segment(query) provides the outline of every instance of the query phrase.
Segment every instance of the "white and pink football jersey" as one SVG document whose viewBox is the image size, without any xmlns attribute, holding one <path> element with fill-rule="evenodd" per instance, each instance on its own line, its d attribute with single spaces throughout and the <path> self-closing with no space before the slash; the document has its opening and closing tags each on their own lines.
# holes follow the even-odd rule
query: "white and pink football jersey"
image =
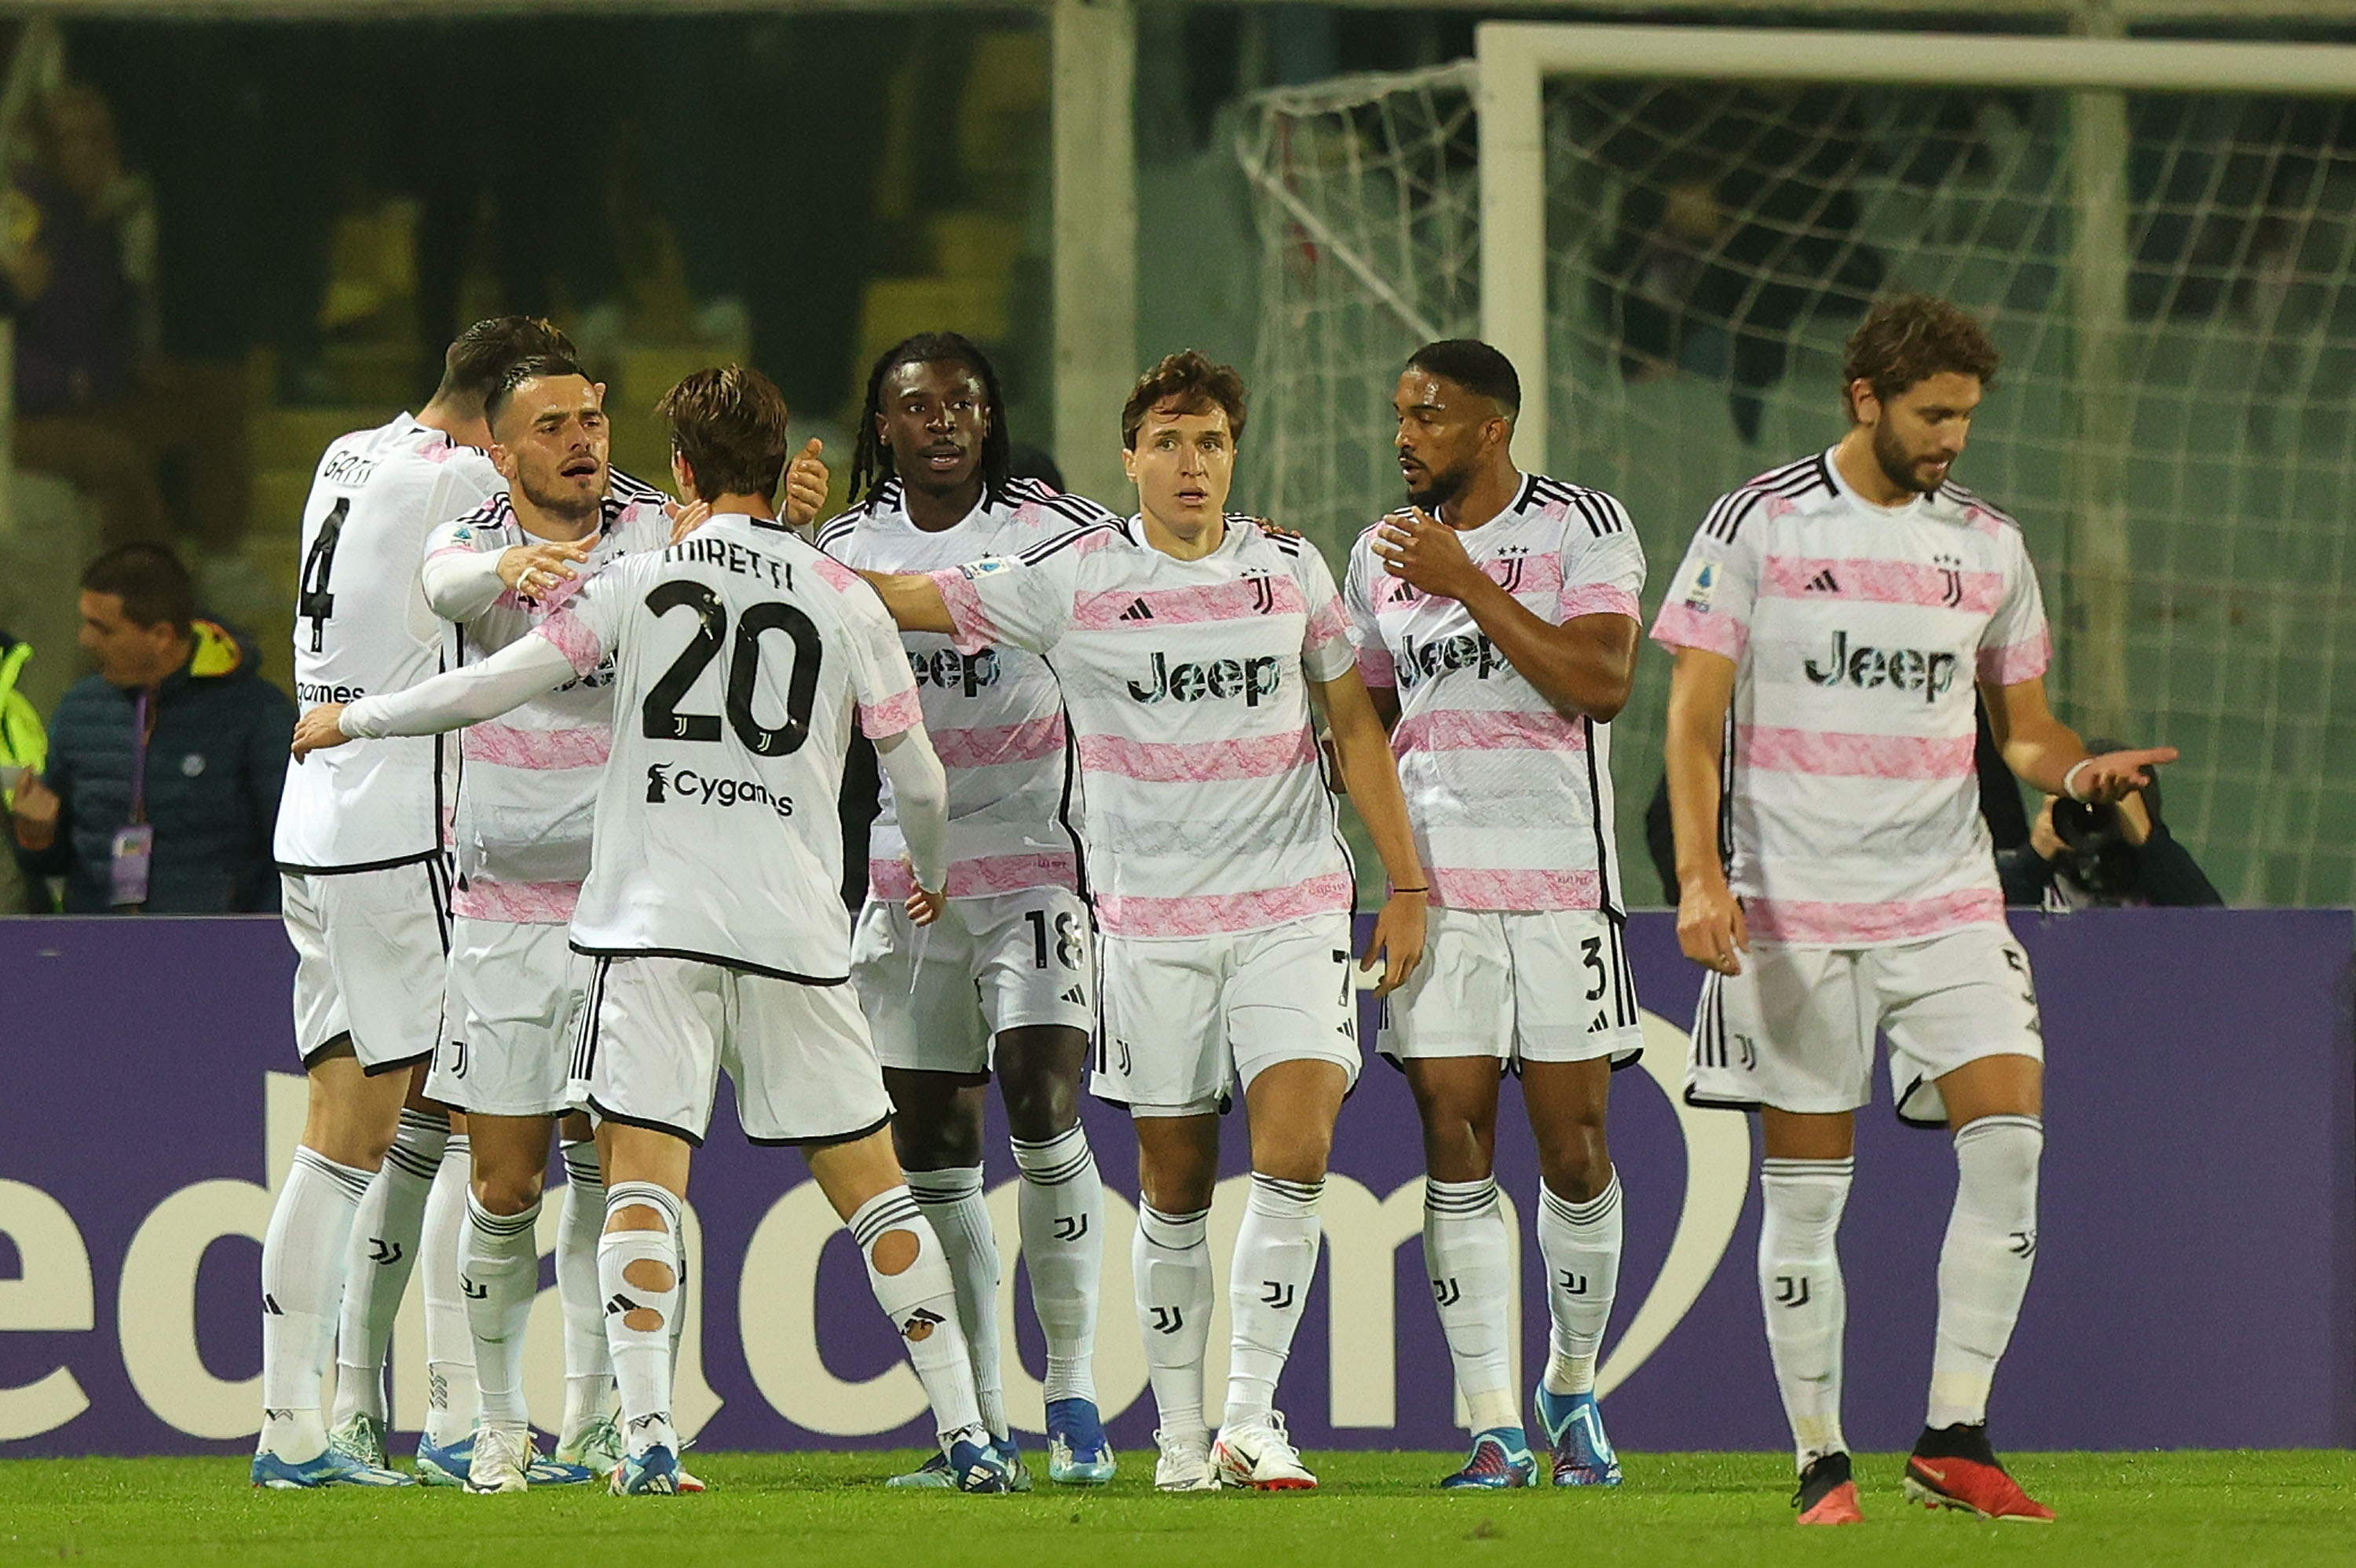
<svg viewBox="0 0 2356 1568">
<path fill-rule="evenodd" d="M 1017 558 L 995 558 L 934 573 L 953 618 L 959 652 L 1008 645 L 1042 655 L 1058 679 L 1082 774 L 1087 886 L 1103 931 L 1124 937 L 1178 938 L 1258 929 L 1353 906 L 1355 883 L 1314 737 L 1305 681 L 1333 680 L 1352 667 L 1355 650 L 1329 568 L 1308 540 L 1232 516 L 1220 548 L 1200 560 L 1182 561 L 1148 545 L 1138 519 L 1090 528 L 1047 542 Z"/>
<path fill-rule="evenodd" d="M 1012 644 L 963 652 L 938 633 L 904 632 L 901 636 L 924 703 L 926 728 L 948 775 L 949 804 L 948 895 L 958 897 L 1076 885 L 1078 848 L 1069 811 L 1069 765 L 1062 694 L 1044 659 Z M 1086 527 L 1118 523 L 1114 515 L 1090 501 L 1059 493 L 1033 479 L 1013 480 L 1003 501 L 985 500 L 951 528 L 927 533 L 908 519 L 900 482 L 894 478 L 873 500 L 851 508 L 818 534 L 818 548 L 853 568 L 882 572 L 932 572 L 996 556 L 1015 556 Z M 888 777 L 870 840 L 870 887 L 877 898 L 901 901 L 914 890 Z"/>
<path fill-rule="evenodd" d="M 303 709 L 406 689 L 437 672 L 441 629 L 420 588 L 422 545 L 434 526 L 473 509 L 505 485 L 486 456 L 404 413 L 381 427 L 340 436 L 323 453 L 304 510 L 293 667 L 297 701 Z M 381 739 L 325 752 L 288 773 L 275 828 L 274 859 L 294 871 L 357 871 L 430 859 L 440 854 L 441 742 L 434 737 Z"/>
<path fill-rule="evenodd" d="M 1391 737 L 1403 789 L 1435 904 L 1483 911 L 1623 910 L 1614 837 L 1608 723 L 1558 710 L 1496 649 L 1460 601 L 1424 594 L 1388 572 L 1373 547 L 1379 525 L 1362 533 L 1351 552 L 1345 598 L 1358 633 L 1359 666 L 1367 686 L 1396 688 L 1401 713 Z M 1459 537 L 1474 563 L 1534 614 L 1556 625 L 1584 615 L 1616 614 L 1641 621 L 1638 596 L 1646 575 L 1644 550 L 1621 504 L 1608 495 L 1532 474 L 1505 512 Z"/>
<path fill-rule="evenodd" d="M 1975 682 L 2010 685 L 2043 675 L 2051 646 L 2038 581 L 2019 524 L 1953 484 L 1894 509 L 1873 506 L 1850 491 L 1827 452 L 1771 472 L 1721 498 L 1705 517 L 1651 633 L 1663 645 L 1712 650 L 1738 663 L 1724 773 L 1727 870 L 1754 937 L 1786 944 L 1853 947 L 1918 940 L 1976 922 L 2001 922 L 2004 904 L 1976 794 Z"/>
<path fill-rule="evenodd" d="M 468 727 L 456 736 L 459 763 L 450 834 L 457 862 L 451 911 L 461 917 L 528 923 L 569 923 L 589 864 L 596 794 L 613 738 L 613 669 L 610 661 L 496 720 Z M 610 482 L 601 532 L 579 575 L 532 599 L 499 585 L 496 599 L 450 628 L 454 667 L 477 664 L 530 633 L 566 603 L 590 577 L 626 555 L 669 545 L 668 496 L 616 472 Z M 428 560 L 456 554 L 495 556 L 511 547 L 540 542 L 521 528 L 505 490 L 477 510 L 435 529 L 425 549 Z"/>
</svg>

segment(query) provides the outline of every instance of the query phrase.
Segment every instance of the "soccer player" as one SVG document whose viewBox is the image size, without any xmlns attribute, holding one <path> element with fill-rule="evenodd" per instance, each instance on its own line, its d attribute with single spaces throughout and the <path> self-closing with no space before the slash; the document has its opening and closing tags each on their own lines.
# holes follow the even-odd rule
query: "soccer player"
<svg viewBox="0 0 2356 1568">
<path fill-rule="evenodd" d="M 1926 1424 L 1903 1476 L 1910 1499 L 1997 1519 L 2051 1520 L 2001 1467 L 1985 1430 L 1992 1378 L 2013 1329 L 2036 1254 L 2043 1045 L 2029 964 L 2008 932 L 1987 833 L 1976 808 L 1974 682 L 2008 766 L 2039 791 L 2083 801 L 2116 801 L 2178 753 L 2167 748 L 2093 754 L 2048 709 L 2050 640 L 2034 571 L 2019 525 L 1949 478 L 2000 357 L 1978 322 L 1945 301 L 1912 294 L 1877 303 L 1847 343 L 1842 372 L 1850 427 L 1836 446 L 1762 475 L 1711 507 L 1665 601 L 1652 635 L 1676 652 L 1665 746 L 1680 891 L 1680 947 L 1708 969 L 1695 1028 L 1688 1099 L 1761 1111 L 1763 1151 L 1759 1279 L 1772 1358 L 1795 1442 L 1802 1524 L 1841 1524 L 1861 1518 L 1840 1415 L 1845 1296 L 1835 1239 L 1851 1182 L 1855 1111 L 1870 1101 L 1875 1032 L 1888 1035 L 1893 1104 L 1906 1123 L 1951 1129 L 1960 1179 L 1938 1265 L 1939 1308 Z"/>
<path fill-rule="evenodd" d="M 272 1488 L 408 1484 L 382 1465 L 381 1346 L 418 1248 L 426 1199 L 450 1136 L 445 1114 L 412 1095 L 412 1081 L 434 1053 L 441 1009 L 447 895 L 441 843 L 439 743 L 406 738 L 375 741 L 289 773 L 275 834 L 285 923 L 298 959 L 294 998 L 295 1030 L 309 1083 L 309 1106 L 300 1146 L 267 1230 L 262 1264 L 264 1419 L 251 1476 Z M 485 400 L 512 361 L 548 347 L 554 329 L 535 319 L 510 315 L 477 323 L 450 346 L 441 383 L 422 413 L 337 439 L 323 454 L 305 511 L 294 654 L 296 699 L 310 706 L 402 690 L 434 674 L 439 629 L 419 587 L 419 560 L 430 528 L 478 505 L 502 485 L 486 456 Z M 330 1449 L 319 1396 L 350 1277 L 364 1336 L 381 1327 L 369 1372 L 337 1379 L 373 1430 L 360 1455 Z"/>
<path fill-rule="evenodd" d="M 711 520 L 669 549 L 626 556 L 583 585 L 560 612 L 493 657 L 391 699 L 316 710 L 297 731 L 296 754 L 362 737 L 481 723 L 613 661 L 616 727 L 596 799 L 591 864 L 571 926 L 573 946 L 595 960 L 572 1066 L 573 1101 L 594 1114 L 607 1189 L 598 1274 L 626 1445 L 611 1484 L 618 1494 L 678 1490 L 678 1437 L 671 1424 L 669 1325 L 680 1304 L 680 1206 L 722 1071 L 734 1082 L 740 1124 L 756 1143 L 801 1146 L 816 1179 L 859 1241 L 875 1296 L 907 1343 L 961 1490 L 1004 1491 L 1008 1478 L 981 1424 L 950 1274 L 940 1243 L 901 1179 L 885 1129 L 891 1106 L 848 980 L 850 924 L 840 902 L 839 776 L 854 717 L 891 776 L 916 883 L 909 913 L 923 923 L 937 916 L 943 883 L 946 781 L 922 726 L 919 698 L 892 624 L 854 574 L 802 542 L 776 517 L 774 499 L 787 460 L 785 401 L 757 371 L 699 370 L 665 395 L 678 485 L 710 507 Z"/>
<path fill-rule="evenodd" d="M 1424 1242 L 1429 1275 L 1475 1435 L 1470 1458 L 1443 1488 L 1509 1488 L 1537 1484 L 1510 1369 L 1507 1296 L 1517 1240 L 1501 1213 L 1493 1167 L 1502 1070 L 1517 1071 L 1540 1161 L 1537 1233 L 1547 1273 L 1551 1356 L 1534 1396 L 1558 1485 L 1617 1485 L 1622 1477 L 1592 1392 L 1595 1361 L 1615 1295 L 1622 1232 L 1620 1185 L 1607 1149 L 1605 1120 L 1611 1071 L 1641 1054 L 1641 1023 L 1622 938 L 1622 898 L 1613 837 L 1608 724 L 1629 698 L 1640 638 L 1644 554 L 1622 506 L 1610 496 L 1516 470 L 1508 451 L 1521 389 L 1512 364 L 1488 344 L 1455 339 L 1426 345 L 1409 361 L 1395 390 L 1398 457 L 1411 505 L 1362 534 L 1349 560 L 1347 600 L 1360 634 L 1360 669 L 1391 737 L 1432 901 L 1427 962 L 1386 1006 L 1380 1048 L 1405 1068 L 1420 1113 L 1428 1170 Z"/>
<path fill-rule="evenodd" d="M 1069 767 L 1061 694 L 1044 659 L 1014 645 L 961 652 L 942 634 L 909 631 L 903 638 L 950 787 L 948 905 L 921 941 L 904 907 L 911 890 L 889 791 L 873 829 L 869 892 L 853 936 L 852 973 L 895 1108 L 894 1141 L 911 1189 L 940 1235 L 954 1272 L 983 1416 L 1020 1489 L 1028 1479 L 1004 1413 L 997 1308 L 1000 1255 L 984 1194 L 983 1087 L 996 1076 L 1022 1184 L 1018 1212 L 1034 1308 L 1046 1339 L 1045 1411 L 1051 1480 L 1088 1486 L 1110 1481 L 1117 1465 L 1098 1414 L 1092 1364 L 1102 1245 L 1102 1186 L 1079 1115 L 1078 1095 L 1094 1023 L 1088 914 L 1077 893 L 1077 845 L 1065 817 Z M 851 482 L 862 499 L 819 536 L 819 548 L 856 569 L 921 572 L 1015 553 L 1114 518 L 1100 507 L 1009 475 L 1011 444 L 995 373 L 980 351 L 958 334 L 924 334 L 888 349 L 873 371 Z M 895 1484 L 948 1485 L 937 1463 Z"/>
<path fill-rule="evenodd" d="M 1084 784 L 1086 869 L 1098 926 L 1101 1025 L 1093 1090 L 1130 1110 L 1138 1134 L 1143 1204 L 1133 1253 L 1137 1305 L 1160 1421 L 1156 1486 L 1167 1490 L 1314 1488 L 1272 1400 L 1304 1307 L 1322 1238 L 1318 1211 L 1336 1114 L 1358 1071 L 1350 953 L 1355 881 L 1321 767 L 1312 707 L 1327 720 L 1342 774 L 1394 882 L 1364 963 L 1384 959 L 1383 993 L 1406 980 L 1423 953 L 1425 886 L 1385 734 L 1357 675 L 1345 615 L 1324 560 L 1299 536 L 1224 511 L 1246 408 L 1237 373 L 1192 350 L 1167 357 L 1138 382 L 1122 412 L 1123 463 L 1140 495 L 1138 516 L 1046 541 L 1025 553 L 931 572 L 873 577 L 903 628 L 950 635 L 962 654 L 1012 645 L 1044 656 L 1060 685 Z M 1223 1419 L 1215 1442 L 1205 1427 L 1203 1367 L 1213 1284 L 1205 1229 L 1217 1171 L 1218 1120 L 1238 1079 L 1248 1112 L 1254 1178 L 1230 1272 L 1231 1363 Z"/>
</svg>

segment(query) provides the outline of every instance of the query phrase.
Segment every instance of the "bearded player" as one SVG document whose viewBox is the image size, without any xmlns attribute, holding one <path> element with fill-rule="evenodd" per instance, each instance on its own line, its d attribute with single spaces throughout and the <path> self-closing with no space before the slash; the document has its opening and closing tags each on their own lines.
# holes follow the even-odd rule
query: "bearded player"
<svg viewBox="0 0 2356 1568">
<path fill-rule="evenodd" d="M 1533 1486 L 1537 1478 L 1510 1374 L 1509 1299 L 1518 1241 L 1504 1218 L 1493 1169 L 1502 1073 L 1516 1072 L 1540 1162 L 1537 1232 L 1547 1268 L 1551 1355 L 1534 1395 L 1557 1485 L 1617 1485 L 1622 1477 L 1594 1394 L 1594 1366 L 1617 1289 L 1622 1232 L 1620 1183 L 1608 1154 L 1605 1122 L 1611 1072 L 1641 1054 L 1642 1029 L 1621 932 L 1625 914 L 1613 839 L 1609 723 L 1628 699 L 1641 634 L 1642 545 L 1612 496 L 1515 469 L 1509 450 L 1521 389 L 1511 363 L 1486 343 L 1451 339 L 1419 349 L 1398 382 L 1396 444 L 1411 506 L 1365 531 L 1351 554 L 1346 596 L 1360 633 L 1360 668 L 1391 739 L 1432 896 L 1428 961 L 1387 1005 L 1380 1048 L 1405 1069 L 1420 1113 L 1428 1171 L 1424 1250 L 1436 1302 L 1475 1437 L 1468 1463 L 1441 1483 L 1449 1488 Z"/>
<path fill-rule="evenodd" d="M 855 931 L 852 972 L 895 1107 L 893 1134 L 900 1162 L 951 1259 L 984 1419 L 1020 1489 L 1027 1478 L 1004 1413 L 997 1307 L 1001 1259 L 984 1193 L 983 1093 L 994 1077 L 1006 1112 L 1020 1187 L 1021 1246 L 1046 1349 L 1045 1413 L 1050 1479 L 1080 1486 L 1109 1482 L 1118 1467 L 1097 1410 L 1093 1355 L 1102 1246 L 1102 1184 L 1079 1116 L 1078 1095 L 1095 1019 L 1088 912 L 1077 894 L 1078 849 L 1066 814 L 1070 781 L 1062 697 L 1044 659 L 1011 644 L 961 652 L 941 633 L 902 635 L 950 788 L 948 903 L 920 940 L 904 907 L 909 891 L 901 837 L 888 788 L 873 831 L 869 894 Z M 873 369 L 851 481 L 862 501 L 819 534 L 819 547 L 852 567 L 875 571 L 927 571 L 1025 550 L 1113 517 L 1096 505 L 1010 475 L 1011 444 L 996 375 L 979 349 L 958 334 L 924 334 L 888 349 Z M 948 1485 L 943 1461 L 894 1484 Z"/>
<path fill-rule="evenodd" d="M 1850 428 L 1834 447 L 1760 476 L 1711 507 L 1666 597 L 1652 635 L 1676 651 L 1665 745 L 1685 954 L 1707 968 L 1687 1093 L 1694 1103 L 1759 1110 L 1763 1141 L 1759 1282 L 1772 1362 L 1795 1441 L 1800 1523 L 1852 1524 L 1862 1518 L 1840 1411 L 1845 1294 L 1835 1239 L 1851 1184 L 1855 1112 L 1869 1102 L 1876 1032 L 1887 1034 L 1893 1103 L 1902 1121 L 1951 1131 L 1959 1175 L 1938 1268 L 1938 1319 L 1925 1425 L 1902 1477 L 1909 1499 L 1991 1518 L 2046 1522 L 2054 1516 L 2004 1471 L 1987 1434 L 1991 1381 L 2014 1328 L 2036 1253 L 2044 1044 L 2028 962 L 2008 928 L 1988 837 L 1976 805 L 1975 686 L 2008 768 L 2040 792 L 2090 802 L 2116 802 L 2178 753 L 2169 748 L 2092 754 L 2047 706 L 2050 640 L 2037 580 L 2019 525 L 1950 479 L 2000 357 L 1978 322 L 1945 301 L 1912 294 L 1879 302 L 1848 341 L 1842 373 Z"/>
</svg>

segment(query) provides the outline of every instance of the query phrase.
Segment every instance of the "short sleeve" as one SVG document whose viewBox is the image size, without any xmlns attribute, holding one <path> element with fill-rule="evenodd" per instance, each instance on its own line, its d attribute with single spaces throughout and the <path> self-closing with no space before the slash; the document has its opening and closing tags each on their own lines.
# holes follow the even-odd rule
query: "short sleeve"
<svg viewBox="0 0 2356 1568">
<path fill-rule="evenodd" d="M 1755 529 L 1742 527 L 1761 500 L 1753 494 L 1739 492 L 1718 502 L 1696 535 L 1668 590 L 1650 634 L 1654 640 L 1671 648 L 1697 648 L 1739 660 L 1745 648 L 1757 591 L 1758 563 Z"/>
<path fill-rule="evenodd" d="M 1075 534 L 1025 558 L 994 557 L 931 573 L 953 622 L 955 646 L 970 656 L 998 643 L 1042 655 L 1060 641 L 1073 623 L 1080 565 L 1087 550 L 1078 542 L 1090 536 Z"/>
<path fill-rule="evenodd" d="M 1321 683 L 1335 679 L 1356 664 L 1357 650 L 1339 590 L 1321 552 L 1304 538 L 1294 559 L 1294 572 L 1308 609 L 1301 652 L 1303 670 L 1309 678 Z"/>
<path fill-rule="evenodd" d="M 841 592 L 848 634 L 848 650 L 862 734 L 872 740 L 883 740 L 919 726 L 923 719 L 918 689 L 898 631 L 875 592 L 861 580 Z"/>
<path fill-rule="evenodd" d="M 2017 530 L 2009 531 L 2010 555 L 2004 597 L 1982 634 L 1976 658 L 1976 677 L 1981 682 L 2000 686 L 2019 684 L 2044 675 L 2051 663 L 2051 640 L 2038 579 L 2024 540 Z"/>
<path fill-rule="evenodd" d="M 1396 688 L 1397 682 L 1394 658 L 1383 638 L 1374 607 L 1375 574 L 1382 571 L 1373 549 L 1374 533 L 1371 529 L 1360 536 L 1351 550 L 1344 591 L 1344 607 L 1356 645 L 1356 662 L 1363 681 L 1367 687 Z"/>
<path fill-rule="evenodd" d="M 568 659 L 577 675 L 587 676 L 620 645 L 623 609 L 630 602 L 630 585 L 638 575 L 630 570 L 636 560 L 625 560 L 594 577 L 582 581 L 578 589 L 567 597 L 562 606 L 534 628 L 534 634 L 554 645 Z"/>
<path fill-rule="evenodd" d="M 1576 526 L 1566 529 L 1560 558 L 1561 580 L 1556 618 L 1559 624 L 1590 614 L 1618 614 L 1642 622 L 1639 598 L 1645 581 L 1647 566 L 1644 548 L 1623 507 L 1616 499 L 1597 493 L 1586 502 L 1606 520 L 1601 532 Z"/>
</svg>

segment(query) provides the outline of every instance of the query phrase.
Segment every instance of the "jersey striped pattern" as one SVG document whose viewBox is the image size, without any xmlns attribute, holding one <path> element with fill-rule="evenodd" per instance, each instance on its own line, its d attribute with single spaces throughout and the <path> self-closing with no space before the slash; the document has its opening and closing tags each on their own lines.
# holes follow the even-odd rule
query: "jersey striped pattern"
<svg viewBox="0 0 2356 1568">
<path fill-rule="evenodd" d="M 1012 645 L 1043 655 L 1058 679 L 1082 775 L 1087 880 L 1099 926 L 1114 935 L 1167 939 L 1257 929 L 1352 907 L 1355 887 L 1311 725 L 1306 682 L 1336 679 L 1354 661 L 1346 621 L 1329 568 L 1308 541 L 1249 517 L 1227 517 L 1222 544 L 1201 560 L 1180 560 L 1147 544 L 1139 519 L 1080 529 L 1013 558 L 996 558 L 934 574 L 955 624 L 959 652 Z"/>
<path fill-rule="evenodd" d="M 1895 509 L 1874 507 L 1847 489 L 1827 453 L 1772 472 L 1719 501 L 1705 517 L 1655 623 L 1653 637 L 1669 646 L 1713 651 L 1737 661 L 1724 778 L 1729 878 L 1755 938 L 1794 944 L 1849 947 L 1912 941 L 2004 914 L 1974 770 L 1976 682 L 2009 686 L 2043 674 L 2051 646 L 2036 574 L 2018 524 L 1969 492 L 1950 485 Z"/>
<path fill-rule="evenodd" d="M 963 653 L 939 634 L 904 631 L 901 637 L 922 699 L 926 728 L 949 777 L 948 896 L 1000 893 L 1044 886 L 1077 887 L 1078 847 L 1067 807 L 1071 773 L 1062 697 L 1052 670 L 1037 654 L 1002 643 Z M 854 568 L 884 572 L 930 572 L 998 556 L 1016 556 L 1089 527 L 1118 523 L 1112 514 L 1085 498 L 1062 494 L 1033 479 L 1015 479 L 1002 499 L 985 498 L 970 515 L 948 529 L 926 533 L 909 519 L 901 482 L 894 478 L 871 500 L 851 508 L 819 532 L 817 543 L 829 556 Z M 902 900 L 914 889 L 888 777 L 870 840 L 869 885 L 877 898 Z"/>
<path fill-rule="evenodd" d="M 613 666 L 603 660 L 577 679 L 490 721 L 468 727 L 458 735 L 459 771 L 449 834 L 458 867 L 451 901 L 453 912 L 467 918 L 526 923 L 568 923 L 589 868 L 595 795 L 613 740 Z M 536 629 L 564 606 L 585 581 L 626 555 L 669 544 L 668 496 L 616 472 L 611 477 L 598 542 L 578 575 L 533 600 L 506 589 L 487 610 L 450 633 L 455 665 L 476 665 Z M 538 541 L 518 521 L 509 495 L 503 491 L 478 510 L 435 530 L 426 548 L 430 556 L 460 550 L 489 555 Z"/>
<path fill-rule="evenodd" d="M 1345 597 L 1358 634 L 1360 668 L 1369 686 L 1395 688 L 1401 712 L 1391 741 L 1434 902 L 1458 908 L 1497 911 L 1620 910 L 1622 905 L 1613 833 L 1608 724 L 1560 711 L 1497 649 L 1460 601 L 1424 594 L 1387 571 L 1374 546 L 1380 524 L 1363 532 L 1350 554 Z M 1592 613 L 1641 618 L 1638 599 L 1645 575 L 1644 553 L 1622 506 L 1603 493 L 1529 475 L 1505 512 L 1459 537 L 1476 565 L 1531 613 L 1556 625 Z"/>
</svg>

